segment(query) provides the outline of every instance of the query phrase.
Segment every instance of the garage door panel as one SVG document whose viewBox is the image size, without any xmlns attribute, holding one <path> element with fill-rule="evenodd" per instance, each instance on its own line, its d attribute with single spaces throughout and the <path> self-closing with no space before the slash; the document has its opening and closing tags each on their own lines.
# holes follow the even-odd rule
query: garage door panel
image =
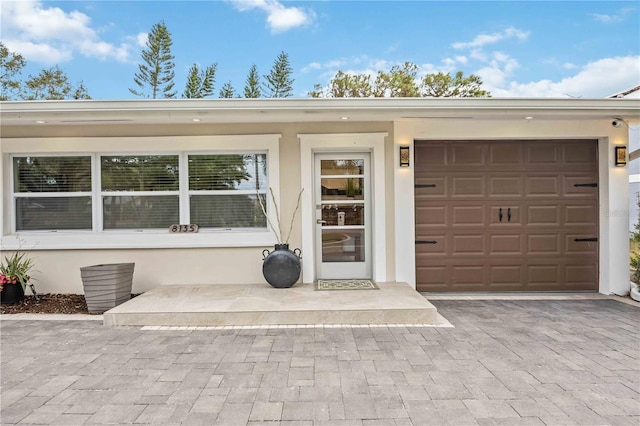
<svg viewBox="0 0 640 426">
<path fill-rule="evenodd" d="M 415 179 L 415 194 L 416 200 L 425 199 L 441 199 L 446 197 L 448 193 L 447 187 L 448 187 L 446 178 L 442 176 L 434 176 L 424 173 L 417 173 Z"/>
<path fill-rule="evenodd" d="M 524 163 L 523 147 L 521 144 L 507 143 L 493 143 L 488 145 L 488 152 L 489 160 L 487 163 L 488 166 L 497 166 L 502 167 L 506 166 L 510 167 L 519 166 L 520 169 Z"/>
<path fill-rule="evenodd" d="M 590 174 L 575 174 L 571 175 L 565 175 L 563 181 L 563 192 L 566 198 L 593 198 L 598 191 L 597 184 L 597 176 Z M 592 185 L 594 184 L 597 186 L 585 186 L 588 185 Z"/>
<path fill-rule="evenodd" d="M 434 265 L 436 266 L 420 267 L 416 268 L 416 278 L 418 283 L 420 283 L 417 287 L 418 291 L 444 291 L 447 287 L 447 277 L 450 276 L 447 265 Z"/>
<path fill-rule="evenodd" d="M 560 209 L 558 205 L 527 205 L 527 211 L 526 226 L 530 227 L 555 225 L 559 226 L 560 222 Z"/>
<path fill-rule="evenodd" d="M 565 254 L 570 255 L 594 255 L 594 259 L 597 254 L 598 246 L 598 241 L 585 241 L 587 240 L 596 238 L 596 236 L 589 233 L 589 229 L 583 232 L 577 233 L 568 233 L 564 236 Z"/>
<path fill-rule="evenodd" d="M 598 290 L 598 241 L 575 241 L 576 239 L 595 238 L 598 234 L 598 187 L 591 185 L 598 182 L 597 141 L 548 141 L 510 141 L 490 142 L 472 141 L 435 143 L 433 149 L 426 149 L 431 142 L 416 142 L 416 184 L 424 184 L 438 180 L 436 188 L 416 189 L 416 240 L 438 239 L 438 244 L 428 247 L 416 245 L 417 287 L 419 291 L 543 291 Z M 422 153 L 437 153 L 443 161 L 438 164 L 429 159 L 430 168 L 420 165 Z"/>
<path fill-rule="evenodd" d="M 526 248 L 527 254 L 532 256 L 539 255 L 547 256 L 554 255 L 560 256 L 561 252 L 561 238 L 557 233 L 541 234 L 527 234 L 527 246 Z"/>
<path fill-rule="evenodd" d="M 526 145 L 525 152 L 525 161 L 527 166 L 534 166 L 538 168 L 545 166 L 555 167 L 561 158 L 561 153 L 557 144 L 553 143 L 537 142 L 539 143 L 530 143 Z"/>
<path fill-rule="evenodd" d="M 471 143 L 454 143 L 450 145 L 452 164 L 454 166 L 485 166 L 485 151 L 486 147 L 484 145 Z"/>
<path fill-rule="evenodd" d="M 597 222 L 597 210 L 594 205 L 586 204 L 577 205 L 571 204 L 563 206 L 563 219 L 564 217 L 563 225 L 568 226 L 594 226 Z"/>
<path fill-rule="evenodd" d="M 488 205 L 489 213 L 489 223 L 492 228 L 497 229 L 507 229 L 521 226 L 521 222 L 520 207 L 510 200 L 503 203 L 496 202 L 496 205 Z"/>
<path fill-rule="evenodd" d="M 452 210 L 453 216 L 451 222 L 452 225 L 459 225 L 463 226 L 472 225 L 483 225 L 486 223 L 485 214 L 485 208 L 481 205 L 453 205 Z"/>
<path fill-rule="evenodd" d="M 468 199 L 469 197 L 482 198 L 485 196 L 486 191 L 485 184 L 485 180 L 483 176 L 456 176 L 451 179 L 451 198 L 456 199 Z"/>
<path fill-rule="evenodd" d="M 527 282 L 531 285 L 540 285 L 538 284 L 554 285 L 560 282 L 560 266 L 556 261 L 551 264 L 527 264 Z"/>
<path fill-rule="evenodd" d="M 559 176 L 530 176 L 525 179 L 525 196 L 529 197 L 550 198 L 556 198 L 560 197 L 560 190 L 562 187 Z"/>
<path fill-rule="evenodd" d="M 452 236 L 452 250 L 451 255 L 452 257 L 469 256 L 483 256 L 485 253 L 485 236 L 482 234 L 460 234 Z"/>
<path fill-rule="evenodd" d="M 514 176 L 488 176 L 489 186 L 489 197 L 495 198 L 512 197 L 519 197 L 522 193 L 524 184 L 522 176 L 518 175 Z"/>
<path fill-rule="evenodd" d="M 594 274 L 597 274 L 597 268 L 595 263 L 591 264 L 567 264 L 564 269 L 565 276 L 563 281 L 574 288 L 579 288 L 587 284 L 591 281 Z"/>
<path fill-rule="evenodd" d="M 492 234 L 490 237 L 490 255 L 506 255 L 515 256 L 523 254 L 522 245 L 522 237 L 520 233 L 516 233 L 512 234 Z"/>
<path fill-rule="evenodd" d="M 491 265 L 489 273 L 490 275 L 490 286 L 496 290 L 507 291 L 511 289 L 520 287 L 522 280 L 522 265 Z"/>
<path fill-rule="evenodd" d="M 420 161 L 414 161 L 414 166 L 415 172 L 441 170 L 447 166 L 447 144 L 443 143 L 432 143 L 428 144 L 415 144 L 414 157 Z"/>
<path fill-rule="evenodd" d="M 426 206 L 422 205 L 416 207 L 416 221 L 422 226 L 439 226 L 448 225 L 447 220 L 447 207 L 442 205 Z"/>
<path fill-rule="evenodd" d="M 443 256 L 447 255 L 451 252 L 448 249 L 447 235 L 435 233 L 427 233 L 416 236 L 416 255 L 418 260 L 424 257 Z"/>
<path fill-rule="evenodd" d="M 587 169 L 593 169 L 597 168 L 597 164 L 596 145 L 592 143 L 577 142 L 573 143 L 566 143 L 562 145 L 564 165 L 572 167 L 579 167 Z"/>
<path fill-rule="evenodd" d="M 452 283 L 457 287 L 470 289 L 480 287 L 484 287 L 485 279 L 485 273 L 486 265 L 483 263 L 468 263 L 466 264 L 455 264 L 451 265 L 452 273 Z"/>
</svg>

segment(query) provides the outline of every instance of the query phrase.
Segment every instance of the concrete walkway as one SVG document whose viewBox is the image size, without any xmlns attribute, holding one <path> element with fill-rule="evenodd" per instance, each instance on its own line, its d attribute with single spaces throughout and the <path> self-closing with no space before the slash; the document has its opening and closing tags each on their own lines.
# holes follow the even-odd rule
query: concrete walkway
<svg viewBox="0 0 640 426">
<path fill-rule="evenodd" d="M 453 327 L 344 327 L 159 330 L 137 327 L 105 327 L 97 321 L 59 321 L 1 320 L 1 424 L 74 424 L 300 425 L 640 425 L 640 308 L 604 297 L 591 300 L 438 300 L 432 302 Z"/>
</svg>

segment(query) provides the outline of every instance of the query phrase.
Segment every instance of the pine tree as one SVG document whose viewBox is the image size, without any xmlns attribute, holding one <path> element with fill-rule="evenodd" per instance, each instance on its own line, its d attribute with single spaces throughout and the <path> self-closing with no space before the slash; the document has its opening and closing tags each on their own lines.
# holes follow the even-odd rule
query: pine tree
<svg viewBox="0 0 640 426">
<path fill-rule="evenodd" d="M 249 72 L 244 89 L 244 98 L 260 98 L 262 94 L 261 93 L 259 78 L 260 79 L 255 63 L 250 68 Z"/>
<path fill-rule="evenodd" d="M 223 85 L 219 92 L 219 98 L 231 98 L 235 97 L 235 90 L 230 80 Z"/>
<path fill-rule="evenodd" d="M 146 44 L 147 48 L 141 52 L 141 56 L 144 63 L 139 64 L 139 72 L 134 75 L 134 82 L 138 87 L 138 89 L 128 89 L 136 96 L 156 98 L 160 97 L 165 98 L 174 98 L 177 91 L 173 91 L 174 83 L 174 57 L 171 53 L 172 40 L 171 35 L 163 21 L 161 21 L 153 26 L 149 34 Z"/>
<path fill-rule="evenodd" d="M 292 69 L 289 62 L 288 55 L 283 51 L 277 57 L 269 74 L 264 76 L 266 83 L 264 86 L 267 96 L 273 98 L 278 98 L 291 97 L 293 89 L 292 85 L 295 80 L 291 77 L 292 73 Z"/>
<path fill-rule="evenodd" d="M 217 69 L 217 64 L 210 65 L 204 70 L 200 70 L 196 63 L 190 68 L 185 90 L 182 95 L 183 98 L 204 98 L 213 94 L 214 90 L 216 67 Z"/>
</svg>

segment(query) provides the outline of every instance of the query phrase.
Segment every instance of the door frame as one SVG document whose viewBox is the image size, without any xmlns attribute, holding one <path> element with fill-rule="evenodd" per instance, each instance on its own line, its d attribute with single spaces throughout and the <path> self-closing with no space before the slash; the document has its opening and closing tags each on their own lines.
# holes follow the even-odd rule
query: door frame
<svg viewBox="0 0 640 426">
<path fill-rule="evenodd" d="M 302 239 L 301 243 L 302 255 L 302 283 L 312 283 L 317 279 L 315 234 L 316 230 L 316 211 L 314 202 L 315 158 L 315 153 L 370 152 L 370 165 L 371 205 L 378 207 L 371 210 L 372 225 L 371 230 L 371 244 L 372 260 L 371 272 L 373 281 L 382 282 L 387 281 L 387 262 L 394 260 L 387 255 L 386 218 L 385 139 L 389 133 L 374 133 L 305 134 L 297 134 L 300 141 L 300 157 L 301 185 L 304 190 L 301 200 Z"/>
<path fill-rule="evenodd" d="M 316 274 L 318 279 L 370 279 L 372 275 L 372 245 L 371 200 L 372 188 L 370 151 L 362 151 L 352 152 L 341 151 L 337 152 L 314 152 L 314 203 L 316 211 L 316 221 L 315 250 Z M 363 178 L 364 184 L 363 199 L 364 213 L 364 260 L 357 262 L 328 262 L 323 268 L 323 247 L 322 238 L 323 226 L 318 224 L 318 220 L 322 220 L 322 214 L 319 208 L 322 202 L 320 192 L 322 177 L 319 166 L 321 160 L 334 159 L 338 160 L 345 159 L 362 159 L 364 170 Z"/>
</svg>

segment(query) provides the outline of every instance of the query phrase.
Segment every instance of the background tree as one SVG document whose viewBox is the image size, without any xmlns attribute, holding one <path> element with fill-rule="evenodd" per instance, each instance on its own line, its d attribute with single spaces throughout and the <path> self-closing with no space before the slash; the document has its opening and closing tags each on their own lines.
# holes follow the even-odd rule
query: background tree
<svg viewBox="0 0 640 426">
<path fill-rule="evenodd" d="M 283 51 L 277 57 L 269 74 L 264 76 L 266 82 L 264 86 L 267 97 L 278 98 L 291 97 L 293 92 L 292 85 L 295 80 L 291 77 L 292 73 L 292 69 L 287 54 Z"/>
<path fill-rule="evenodd" d="M 375 97 L 417 97 L 421 95 L 416 81 L 418 69 L 417 65 L 410 62 L 405 62 L 402 66 L 394 65 L 388 72 L 378 71 L 373 91 Z"/>
<path fill-rule="evenodd" d="M 222 87 L 219 92 L 219 98 L 234 98 L 235 96 L 235 90 L 232 85 L 231 81 L 227 81 Z"/>
<path fill-rule="evenodd" d="M 440 72 L 425 75 L 422 79 L 418 78 L 418 65 L 406 61 L 402 66 L 395 65 L 388 71 L 378 71 L 373 83 L 369 74 L 350 74 L 339 70 L 325 88 L 317 83 L 309 94 L 312 97 L 433 97 L 491 97 L 490 92 L 482 89 L 482 81 L 478 76 L 472 75 L 465 77 L 461 71 L 454 76 Z"/>
<path fill-rule="evenodd" d="M 260 98 L 262 94 L 260 87 L 260 78 L 255 64 L 253 64 L 250 69 L 246 81 L 244 88 L 244 98 Z"/>
<path fill-rule="evenodd" d="M 0 100 L 4 101 L 14 99 L 19 96 L 22 84 L 20 80 L 20 77 L 22 70 L 26 65 L 24 58 L 18 53 L 9 51 L 9 49 L 0 41 Z"/>
<path fill-rule="evenodd" d="M 430 97 L 491 97 L 489 92 L 481 88 L 482 84 L 482 80 L 477 76 L 473 74 L 467 77 L 463 77 L 463 72 L 458 71 L 453 78 L 449 73 L 445 74 L 441 72 L 433 74 L 427 74 L 422 80 L 420 88 L 421 96 Z"/>
<path fill-rule="evenodd" d="M 24 88 L 22 98 L 26 100 L 39 100 L 90 99 L 90 97 L 81 81 L 78 86 L 72 86 L 66 74 L 57 66 L 50 67 L 52 68 L 42 70 L 38 75 L 29 77 L 24 83 Z"/>
<path fill-rule="evenodd" d="M 329 83 L 329 85 L 325 90 L 321 85 L 316 84 L 313 91 L 309 92 L 309 95 L 314 98 L 325 97 L 343 98 L 350 97 L 368 97 L 372 96 L 372 88 L 370 76 L 365 74 L 349 74 L 339 70 Z"/>
<path fill-rule="evenodd" d="M 26 80 L 22 80 L 22 71 L 26 66 L 26 62 L 20 53 L 11 51 L 0 41 L 0 100 L 56 100 L 91 99 L 83 82 L 73 85 L 64 71 L 57 66 L 41 70 L 36 76 L 30 75 Z"/>
<path fill-rule="evenodd" d="M 147 48 L 142 50 L 141 56 L 144 63 L 139 64 L 139 72 L 134 75 L 134 82 L 138 87 L 138 89 L 129 88 L 130 92 L 137 96 L 148 97 L 155 99 L 159 97 L 168 98 L 174 98 L 177 92 L 173 91 L 174 83 L 174 57 L 171 53 L 172 40 L 171 35 L 163 21 L 161 21 L 153 26 L 148 36 L 146 44 Z"/>
<path fill-rule="evenodd" d="M 210 65 L 204 70 L 200 70 L 196 63 L 190 68 L 185 90 L 182 95 L 183 98 L 204 98 L 213 94 L 214 90 L 216 67 L 217 69 L 217 64 Z"/>
</svg>

